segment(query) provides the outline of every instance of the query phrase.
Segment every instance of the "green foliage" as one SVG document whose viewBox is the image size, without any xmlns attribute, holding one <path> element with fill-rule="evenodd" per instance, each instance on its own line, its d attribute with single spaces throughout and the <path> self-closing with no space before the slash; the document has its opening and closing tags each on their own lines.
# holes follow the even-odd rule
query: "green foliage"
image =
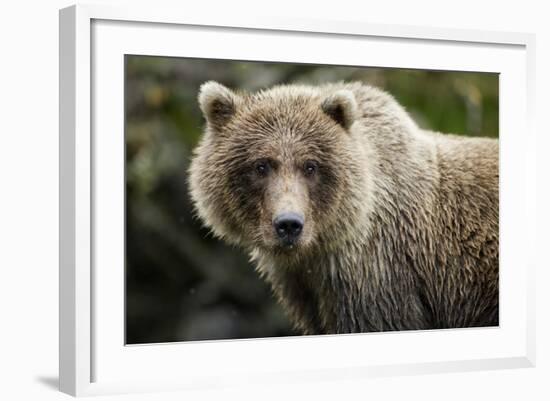
<svg viewBox="0 0 550 401">
<path fill-rule="evenodd" d="M 242 252 L 213 239 L 193 216 L 192 206 L 187 193 L 186 174 L 192 150 L 200 138 L 203 121 L 196 99 L 199 86 L 206 80 L 216 80 L 234 89 L 255 90 L 282 83 L 301 83 L 318 84 L 336 81 L 360 81 L 380 87 L 393 95 L 423 128 L 462 135 L 498 137 L 498 74 L 434 71 L 231 61 L 139 56 L 126 56 L 126 74 L 125 97 L 126 177 L 127 343 L 136 343 L 225 338 L 259 337 L 295 334 L 266 286 L 258 277 Z"/>
</svg>

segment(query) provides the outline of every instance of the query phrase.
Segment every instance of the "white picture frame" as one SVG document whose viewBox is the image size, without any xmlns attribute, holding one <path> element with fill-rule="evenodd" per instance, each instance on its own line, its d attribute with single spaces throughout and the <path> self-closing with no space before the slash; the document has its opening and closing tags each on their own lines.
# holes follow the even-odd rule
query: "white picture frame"
<svg viewBox="0 0 550 401">
<path fill-rule="evenodd" d="M 244 16 L 240 20 L 214 15 L 194 15 L 184 11 L 80 5 L 60 10 L 60 390 L 76 396 L 158 390 L 207 388 L 252 383 L 286 383 L 298 380 L 316 380 L 535 366 L 534 278 L 535 180 L 535 134 L 532 127 L 534 104 L 534 36 L 530 34 L 380 25 L 357 22 L 301 20 Z M 123 218 L 123 150 L 122 60 L 124 53 L 250 59 L 269 61 L 303 61 L 365 66 L 364 51 L 357 55 L 352 50 L 364 47 L 371 53 L 370 66 L 488 71 L 500 73 L 501 189 L 501 325 L 497 328 L 245 340 L 124 346 L 122 312 L 123 308 L 124 236 L 120 236 Z M 335 51 L 328 55 L 320 51 L 320 44 Z M 291 365 L 284 354 L 296 356 Z M 227 44 L 241 41 L 238 50 Z M 261 37 L 262 48 L 254 44 Z M 220 38 L 224 46 L 215 46 Z M 444 346 L 452 341 L 453 349 Z"/>
</svg>

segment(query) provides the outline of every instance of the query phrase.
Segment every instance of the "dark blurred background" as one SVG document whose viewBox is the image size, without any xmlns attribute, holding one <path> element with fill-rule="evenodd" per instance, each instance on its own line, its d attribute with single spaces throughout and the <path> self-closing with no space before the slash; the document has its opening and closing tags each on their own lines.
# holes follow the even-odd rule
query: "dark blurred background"
<svg viewBox="0 0 550 401">
<path fill-rule="evenodd" d="M 204 81 L 215 80 L 231 88 L 255 90 L 282 83 L 303 83 L 316 84 L 344 80 L 357 80 L 377 86 L 390 92 L 408 111 L 422 128 L 464 135 L 498 137 L 498 74 L 349 67 L 137 56 L 126 55 L 125 64 L 126 207 L 126 340 L 128 344 L 198 340 L 296 335 L 272 295 L 269 288 L 257 275 L 246 254 L 215 239 L 193 217 L 192 205 L 187 192 L 186 174 L 192 150 L 199 140 L 204 122 L 196 100 L 199 87 Z"/>
</svg>

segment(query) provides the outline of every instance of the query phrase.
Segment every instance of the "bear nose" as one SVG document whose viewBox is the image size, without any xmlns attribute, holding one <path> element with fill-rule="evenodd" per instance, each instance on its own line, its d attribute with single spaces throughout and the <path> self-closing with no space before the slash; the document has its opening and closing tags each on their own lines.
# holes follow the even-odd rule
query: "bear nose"
<svg viewBox="0 0 550 401">
<path fill-rule="evenodd" d="M 304 218 L 300 215 L 296 213 L 283 213 L 277 216 L 273 222 L 274 227 L 279 238 L 285 245 L 291 245 L 295 243 L 299 237 L 302 231 L 304 223 Z"/>
</svg>

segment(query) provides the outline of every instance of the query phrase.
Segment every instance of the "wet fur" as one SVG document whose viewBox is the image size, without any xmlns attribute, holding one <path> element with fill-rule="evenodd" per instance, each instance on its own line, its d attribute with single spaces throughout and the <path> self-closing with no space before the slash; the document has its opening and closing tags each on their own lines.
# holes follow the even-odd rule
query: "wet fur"
<svg viewBox="0 0 550 401">
<path fill-rule="evenodd" d="M 255 94 L 224 93 L 221 86 L 212 92 L 227 96 L 230 103 L 216 105 L 222 112 L 202 106 L 208 122 L 205 134 L 195 152 L 190 171 L 190 189 L 199 216 L 218 236 L 247 250 L 256 264 L 258 272 L 267 280 L 297 328 L 306 334 L 341 333 L 498 325 L 498 258 L 499 254 L 498 219 L 498 140 L 460 137 L 421 131 L 391 96 L 377 89 L 358 83 L 311 87 L 294 85 L 277 87 Z M 284 252 L 263 245 L 258 224 L 266 212 L 259 201 L 265 192 L 250 177 L 250 162 L 262 152 L 288 152 L 288 157 L 296 157 L 296 153 L 316 154 L 326 167 L 318 183 L 310 188 L 310 218 L 316 234 L 310 244 L 296 252 Z M 340 114 L 327 117 L 322 103 L 342 90 L 353 94 L 357 110 L 337 110 Z M 337 116 L 354 120 L 350 121 L 334 121 Z"/>
</svg>

